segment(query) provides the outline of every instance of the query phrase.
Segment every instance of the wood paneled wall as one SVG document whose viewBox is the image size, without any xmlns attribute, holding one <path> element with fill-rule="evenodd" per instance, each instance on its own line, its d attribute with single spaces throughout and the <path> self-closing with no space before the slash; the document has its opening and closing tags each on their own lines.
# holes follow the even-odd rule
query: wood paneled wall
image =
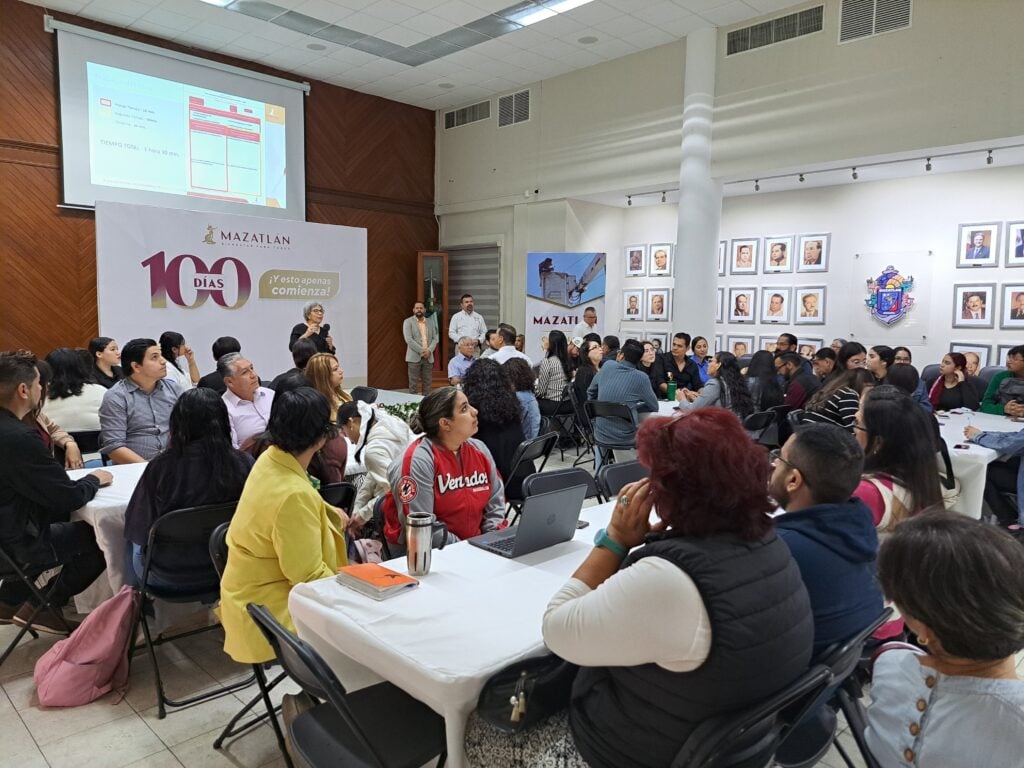
<svg viewBox="0 0 1024 768">
<path fill-rule="evenodd" d="M 82 346 L 97 333 L 94 215 L 90 212 L 60 210 L 60 172 L 55 37 L 43 31 L 43 8 L 12 0 L 0 0 L 0 171 L 0 349 L 27 348 L 41 355 L 58 346 Z M 364 310 L 368 316 L 369 382 L 378 387 L 403 388 L 407 382 L 401 326 L 415 299 L 416 251 L 437 249 L 438 229 L 433 211 L 434 112 L 314 81 L 305 112 L 307 221 L 362 227 L 368 229 L 368 293 Z M 62 20 L 247 68 L 295 79 L 292 75 L 74 17 L 53 14 Z M 341 326 L 342 307 L 330 313 Z M 211 340 L 189 340 L 206 349 Z"/>
</svg>

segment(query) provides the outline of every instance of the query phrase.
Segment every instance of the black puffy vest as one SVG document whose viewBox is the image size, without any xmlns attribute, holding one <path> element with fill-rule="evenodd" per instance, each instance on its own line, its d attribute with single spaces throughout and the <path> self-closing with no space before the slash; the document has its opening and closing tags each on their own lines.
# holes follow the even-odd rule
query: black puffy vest
<svg viewBox="0 0 1024 768">
<path fill-rule="evenodd" d="M 703 665 L 692 671 L 678 674 L 653 664 L 628 667 L 582 667 L 575 681 L 569 716 L 574 740 L 581 755 L 594 768 L 667 768 L 695 726 L 702 720 L 752 705 L 783 688 L 808 669 L 815 632 L 809 599 L 796 564 L 784 542 L 772 531 L 759 541 L 745 542 L 731 535 L 703 539 L 655 538 L 625 559 L 624 568 L 644 557 L 657 556 L 670 560 L 690 576 L 698 588 L 711 622 L 711 650 Z"/>
</svg>

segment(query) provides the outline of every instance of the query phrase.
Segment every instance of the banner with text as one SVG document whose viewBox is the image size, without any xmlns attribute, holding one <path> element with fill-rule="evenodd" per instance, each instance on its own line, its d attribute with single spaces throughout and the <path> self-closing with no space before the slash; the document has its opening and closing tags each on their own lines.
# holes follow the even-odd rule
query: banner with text
<svg viewBox="0 0 1024 768">
<path fill-rule="evenodd" d="M 541 358 L 541 339 L 552 330 L 560 330 L 571 340 L 575 326 L 583 321 L 584 307 L 594 307 L 597 313 L 599 334 L 604 325 L 606 253 L 559 253 L 541 252 L 528 253 L 527 275 L 526 328 L 526 352 L 535 362 Z"/>
<path fill-rule="evenodd" d="M 239 339 L 243 354 L 252 361 L 261 379 L 268 380 L 294 366 L 287 346 L 292 328 L 303 321 L 302 306 L 313 300 L 321 303 L 346 378 L 365 380 L 367 374 L 366 265 L 366 229 L 234 215 L 197 212 L 99 201 L 96 207 L 97 245 L 97 286 L 100 334 L 116 339 L 120 345 L 137 336 L 157 339 L 164 330 L 180 332 L 195 352 L 197 364 L 204 374 L 214 369 L 210 344 L 221 335 Z"/>
</svg>

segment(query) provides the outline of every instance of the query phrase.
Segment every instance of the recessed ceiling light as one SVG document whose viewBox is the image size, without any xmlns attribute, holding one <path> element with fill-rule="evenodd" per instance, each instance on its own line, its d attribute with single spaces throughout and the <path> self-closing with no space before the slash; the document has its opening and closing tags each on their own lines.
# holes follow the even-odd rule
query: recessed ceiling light
<svg viewBox="0 0 1024 768">
<path fill-rule="evenodd" d="M 451 83 L 441 83 L 438 87 L 442 89 L 450 89 L 455 88 L 455 85 Z"/>
<path fill-rule="evenodd" d="M 585 36 L 578 39 L 578 43 L 586 45 L 592 44 L 598 42 L 598 38 L 595 36 Z"/>
<path fill-rule="evenodd" d="M 311 43 L 306 46 L 309 50 L 317 51 L 321 51 L 326 50 L 327 46 L 317 43 Z"/>
</svg>

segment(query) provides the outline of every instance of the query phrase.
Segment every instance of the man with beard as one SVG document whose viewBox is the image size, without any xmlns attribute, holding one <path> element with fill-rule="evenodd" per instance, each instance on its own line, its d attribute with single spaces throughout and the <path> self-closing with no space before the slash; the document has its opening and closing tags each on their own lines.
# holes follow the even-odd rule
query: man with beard
<svg viewBox="0 0 1024 768">
<path fill-rule="evenodd" d="M 433 362 L 433 354 L 438 342 L 436 329 L 433 322 L 428 321 L 425 316 L 425 304 L 418 300 L 413 307 L 413 315 L 403 322 L 403 334 L 407 345 L 406 360 L 408 368 L 409 390 L 411 394 L 419 394 L 421 383 L 423 396 L 430 393 Z"/>
</svg>

